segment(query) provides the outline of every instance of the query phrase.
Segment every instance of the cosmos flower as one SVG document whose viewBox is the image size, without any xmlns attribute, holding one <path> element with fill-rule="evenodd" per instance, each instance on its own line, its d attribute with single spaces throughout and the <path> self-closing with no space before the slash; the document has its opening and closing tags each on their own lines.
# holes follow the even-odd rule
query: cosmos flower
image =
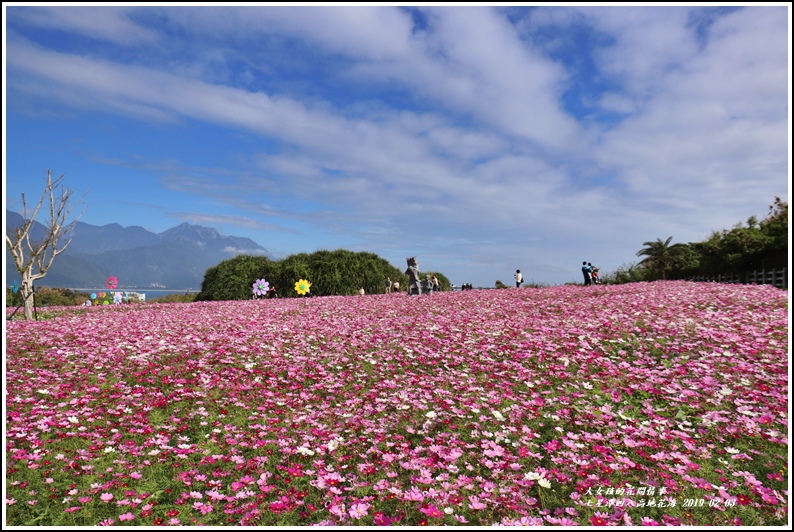
<svg viewBox="0 0 794 532">
<path fill-rule="evenodd" d="M 435 505 L 430 504 L 425 507 L 420 509 L 420 513 L 421 512 L 429 517 L 439 518 L 445 516 Z"/>
<path fill-rule="evenodd" d="M 368 514 L 368 510 L 370 507 L 370 505 L 365 503 L 356 503 L 351 505 L 349 512 L 350 516 L 356 519 L 360 519 Z"/>
<path fill-rule="evenodd" d="M 740 508 L 696 513 L 686 525 L 712 518 L 723 527 L 741 507 L 771 523 L 786 505 L 776 502 L 786 476 L 787 435 L 776 433 L 762 445 L 749 444 L 744 431 L 768 434 L 782 422 L 760 423 L 760 412 L 786 412 L 788 309 L 777 288 L 672 282 L 610 286 L 599 294 L 598 313 L 614 325 L 588 328 L 582 339 L 570 333 L 572 323 L 594 323 L 592 295 L 583 300 L 576 288 L 556 287 L 521 294 L 521 299 L 495 291 L 451 293 L 420 310 L 418 302 L 387 298 L 282 298 L 263 306 L 251 301 L 119 307 L 117 312 L 85 312 L 29 323 L 8 321 L 6 328 L 7 360 L 6 386 L 8 466 L 7 524 L 18 524 L 29 514 L 33 489 L 58 487 L 53 500 L 43 489 L 35 509 L 98 523 L 118 510 L 140 523 L 166 524 L 180 516 L 185 525 L 264 522 L 267 512 L 302 513 L 304 523 L 367 524 L 466 523 L 466 515 L 479 524 L 528 524 L 593 525 L 584 505 L 618 496 L 606 490 L 635 489 L 625 481 L 642 478 L 657 489 L 655 496 L 624 494 L 631 501 L 656 499 L 662 486 L 676 495 L 711 491 Z M 678 505 L 662 512 L 635 510 L 632 523 L 655 526 L 685 511 Z M 656 405 L 681 400 L 702 413 L 697 418 L 673 418 Z M 732 366 L 707 363 L 716 346 L 730 343 Z M 594 516 L 609 525 L 630 525 L 622 509 Z M 92 496 L 80 512 L 64 515 L 64 494 L 80 502 Z M 167 466 L 163 497 L 144 492 Z M 709 459 L 718 469 L 705 480 L 688 476 Z M 95 464 L 91 480 L 60 483 Z M 615 347 L 631 342 L 633 355 L 614 355 Z M 622 404 L 610 401 L 606 386 L 623 394 Z M 747 472 L 746 454 L 765 467 Z M 82 442 L 74 448 L 62 445 L 77 434 Z M 729 397 L 717 392 L 725 383 L 735 391 Z M 692 363 L 691 353 L 702 353 L 705 362 Z M 665 352 L 664 364 L 653 364 L 657 352 Z M 169 500 L 160 511 L 146 503 Z M 112 343 L 97 332 L 113 330 Z M 29 484 L 31 471 L 37 469 L 37 485 Z M 557 359 L 564 355 L 571 361 L 566 369 Z M 594 392 L 579 384 L 592 381 Z M 543 357 L 536 365 L 525 357 Z"/>
</svg>

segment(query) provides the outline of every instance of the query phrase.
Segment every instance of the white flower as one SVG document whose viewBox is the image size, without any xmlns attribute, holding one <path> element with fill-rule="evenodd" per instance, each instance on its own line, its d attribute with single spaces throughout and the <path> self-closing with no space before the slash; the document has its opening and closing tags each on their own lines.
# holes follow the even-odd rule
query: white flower
<svg viewBox="0 0 794 532">
<path fill-rule="evenodd" d="M 725 450 L 727 453 L 732 454 L 738 454 L 740 451 L 737 449 L 730 447 L 726 447 Z"/>
<path fill-rule="evenodd" d="M 297 453 L 307 456 L 311 456 L 315 454 L 312 450 L 304 446 L 299 446 L 296 450 Z"/>
<path fill-rule="evenodd" d="M 437 414 L 433 411 L 429 411 L 425 413 L 425 416 L 430 419 L 433 419 L 437 417 Z"/>
<path fill-rule="evenodd" d="M 110 446 L 104 449 L 104 453 L 108 454 L 109 453 L 116 452 L 116 450 L 114 447 Z"/>
<path fill-rule="evenodd" d="M 505 419 L 503 415 L 498 411 L 496 410 L 492 410 L 492 415 L 499 421 L 504 421 Z"/>
<path fill-rule="evenodd" d="M 551 485 L 550 481 L 544 478 L 540 478 L 538 481 L 538 484 L 543 487 L 545 488 L 549 488 L 552 486 Z"/>
</svg>

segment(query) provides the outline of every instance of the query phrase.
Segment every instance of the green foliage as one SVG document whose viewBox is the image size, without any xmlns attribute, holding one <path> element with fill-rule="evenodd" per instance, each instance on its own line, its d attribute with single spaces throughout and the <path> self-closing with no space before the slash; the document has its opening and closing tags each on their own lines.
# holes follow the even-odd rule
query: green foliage
<svg viewBox="0 0 794 532">
<path fill-rule="evenodd" d="M 675 244 L 670 247 L 670 243 L 673 237 L 671 236 L 664 242 L 660 239 L 643 243 L 644 247 L 636 255 L 646 257 L 640 261 L 640 265 L 647 266 L 650 272 L 658 278 L 665 279 L 668 271 L 676 265 L 680 263 L 686 248 L 684 244 Z"/>
<path fill-rule="evenodd" d="M 646 272 L 644 268 L 633 264 L 629 265 L 623 265 L 613 272 L 602 274 L 599 271 L 602 284 L 621 284 L 633 282 L 646 281 Z"/>
<path fill-rule="evenodd" d="M 764 235 L 768 238 L 768 243 L 765 249 L 755 258 L 756 264 L 760 261 L 767 261 L 764 265 L 773 268 L 780 268 L 785 267 L 788 263 L 789 249 L 788 206 L 786 202 L 782 202 L 780 198 L 776 197 L 773 204 L 769 208 L 769 212 L 767 218 L 760 223 L 760 229 Z"/>
<path fill-rule="evenodd" d="M 495 283 L 495 287 L 500 289 L 504 288 L 508 288 L 508 286 L 504 284 L 501 280 L 497 280 Z"/>
<path fill-rule="evenodd" d="M 443 273 L 430 271 L 428 272 L 422 272 L 422 278 L 429 274 L 431 277 L 436 276 L 439 286 L 439 291 L 447 291 L 451 290 L 451 283 L 447 277 Z"/>
<path fill-rule="evenodd" d="M 248 299 L 252 298 L 252 285 L 258 279 L 265 279 L 271 286 L 275 286 L 279 297 L 299 297 L 293 286 L 300 279 L 309 280 L 312 284 L 310 294 L 314 296 L 341 295 L 356 295 L 363 286 L 367 294 L 385 293 L 385 281 L 387 277 L 403 286 L 407 286 L 407 277 L 399 270 L 375 254 L 367 252 L 356 252 L 341 249 L 333 251 L 321 250 L 311 253 L 298 253 L 279 261 L 271 261 L 267 258 L 242 255 L 221 263 L 207 270 L 200 292 L 195 300 L 217 300 Z M 436 273 L 441 286 L 449 290 L 449 280 L 441 274 Z"/>
<path fill-rule="evenodd" d="M 273 277 L 273 273 L 277 268 L 278 264 L 263 256 L 240 255 L 208 269 L 205 273 L 200 293 L 195 296 L 195 301 L 233 300 L 250 299 L 252 295 L 252 285 L 256 279 Z"/>
<path fill-rule="evenodd" d="M 82 305 L 90 296 L 90 294 L 62 288 L 44 287 L 37 287 L 34 294 L 35 300 L 35 305 L 40 307 L 49 306 L 67 306 Z M 16 307 L 22 305 L 22 299 L 20 291 L 14 294 L 11 288 L 6 288 L 6 307 Z"/>
<path fill-rule="evenodd" d="M 703 242 L 670 244 L 672 237 L 642 243 L 644 247 L 636 255 L 644 257 L 637 265 L 625 266 L 612 273 L 602 274 L 602 282 L 609 284 L 664 279 L 687 279 L 700 276 L 713 276 L 723 274 L 741 275 L 754 270 L 768 270 L 788 267 L 788 205 L 777 196 L 766 218 L 760 222 L 754 217 L 749 217 L 745 225 L 740 223 L 732 228 L 714 232 Z"/>
<path fill-rule="evenodd" d="M 149 302 L 153 303 L 174 303 L 172 302 L 190 303 L 196 300 L 198 293 L 193 293 L 188 292 L 184 294 L 171 294 L 158 298 L 154 299 Z"/>
<path fill-rule="evenodd" d="M 6 307 L 17 307 L 22 305 L 22 295 L 18 290 L 15 294 L 11 287 L 6 287 Z"/>
</svg>

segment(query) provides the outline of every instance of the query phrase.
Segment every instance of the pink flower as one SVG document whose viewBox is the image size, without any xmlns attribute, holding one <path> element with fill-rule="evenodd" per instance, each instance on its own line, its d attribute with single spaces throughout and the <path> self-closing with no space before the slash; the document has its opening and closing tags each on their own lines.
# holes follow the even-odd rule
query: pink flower
<svg viewBox="0 0 794 532">
<path fill-rule="evenodd" d="M 420 511 L 429 517 L 439 518 L 444 516 L 443 514 L 438 508 L 431 504 L 428 504 L 425 508 L 421 508 Z"/>
<path fill-rule="evenodd" d="M 213 508 L 211 504 L 207 503 L 196 502 L 192 505 L 194 509 L 200 511 L 202 515 L 205 515 L 212 512 Z"/>
<path fill-rule="evenodd" d="M 107 503 L 113 500 L 114 499 L 114 495 L 106 492 L 100 495 L 100 500 Z"/>
<path fill-rule="evenodd" d="M 329 513 L 341 518 L 345 515 L 345 506 L 344 504 L 338 505 L 339 504 L 335 504 L 328 508 Z"/>
<path fill-rule="evenodd" d="M 129 513 L 122 514 L 118 516 L 119 521 L 129 521 L 134 519 L 135 517 L 132 513 L 128 512 Z"/>
<path fill-rule="evenodd" d="M 392 520 L 382 512 L 378 511 L 373 514 L 373 518 L 375 526 L 389 526 L 392 522 Z"/>
<path fill-rule="evenodd" d="M 369 504 L 361 503 L 356 503 L 351 505 L 349 512 L 350 516 L 356 519 L 359 519 L 367 515 L 368 515 L 368 510 L 371 506 Z"/>
</svg>

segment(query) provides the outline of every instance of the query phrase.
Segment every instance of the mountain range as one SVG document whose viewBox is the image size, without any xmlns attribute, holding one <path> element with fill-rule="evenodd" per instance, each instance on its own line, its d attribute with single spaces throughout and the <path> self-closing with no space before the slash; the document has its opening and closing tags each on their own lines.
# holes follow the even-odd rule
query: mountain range
<svg viewBox="0 0 794 532">
<path fill-rule="evenodd" d="M 118 289 L 139 289 L 150 288 L 181 290 L 198 290 L 208 268 L 241 254 L 269 256 L 269 251 L 248 238 L 221 235 L 215 229 L 184 223 L 160 233 L 153 233 L 139 226 L 124 227 L 115 223 L 102 226 L 91 225 L 78 221 L 64 239 L 73 239 L 64 252 L 56 257 L 44 278 L 36 281 L 35 285 L 68 288 L 103 288 L 109 276 L 118 278 Z M 16 270 L 13 258 L 6 245 L 6 285 L 21 281 L 21 276 Z M 23 225 L 23 217 L 15 212 L 6 210 L 6 233 L 13 241 L 14 229 Z M 31 230 L 31 241 L 41 241 L 47 231 L 43 225 L 35 221 Z"/>
</svg>

